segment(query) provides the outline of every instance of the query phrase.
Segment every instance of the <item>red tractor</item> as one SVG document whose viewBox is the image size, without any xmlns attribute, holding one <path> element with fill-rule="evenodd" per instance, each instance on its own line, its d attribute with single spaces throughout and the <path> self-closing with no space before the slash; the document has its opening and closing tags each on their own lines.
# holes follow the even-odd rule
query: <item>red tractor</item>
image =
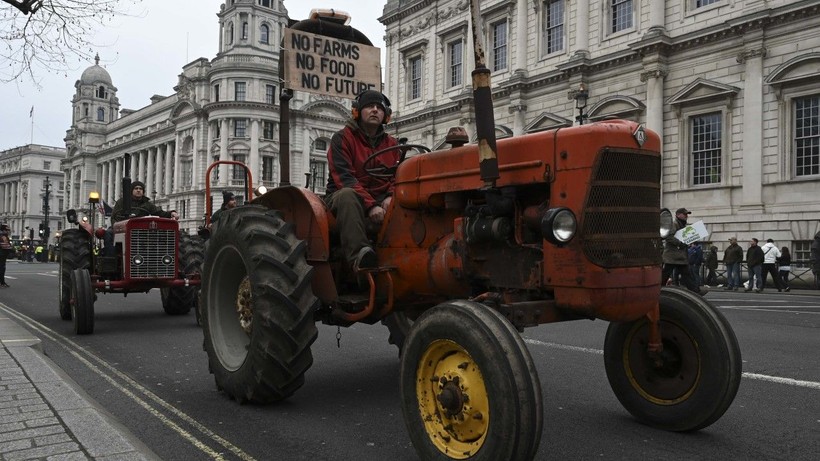
<svg viewBox="0 0 820 461">
<path fill-rule="evenodd" d="M 94 303 L 98 293 L 122 293 L 147 292 L 153 288 L 160 288 L 163 308 L 168 315 L 184 315 L 197 306 L 200 267 L 203 259 L 204 246 L 201 238 L 181 233 L 177 220 L 155 216 L 135 217 L 113 224 L 113 249 L 101 248 L 106 230 L 101 227 L 95 229 L 95 208 L 100 202 L 99 194 L 92 192 L 89 198 L 89 220 L 85 217 L 79 220 L 77 210 L 67 210 L 67 220 L 78 227 L 65 229 L 60 236 L 59 314 L 63 320 L 73 320 L 75 334 L 91 334 L 94 330 Z M 123 197 L 131 198 L 131 180 L 126 177 L 123 181 Z M 130 155 L 126 154 L 126 171 L 129 171 Z M 130 214 L 130 200 L 126 199 L 126 214 Z"/>
<path fill-rule="evenodd" d="M 207 249 L 203 267 L 201 301 L 206 353 L 218 388 L 239 402 L 271 403 L 289 397 L 301 387 L 312 362 L 311 345 L 319 334 L 315 322 L 341 326 L 384 322 L 401 355 L 400 384 L 404 418 L 411 439 L 421 459 L 531 460 L 539 447 L 543 421 L 542 389 L 532 358 L 519 332 L 546 323 L 597 318 L 610 322 L 604 344 L 604 366 L 613 392 L 628 411 L 647 425 L 674 431 L 693 431 L 709 426 L 723 415 L 735 397 L 741 378 L 741 356 L 735 335 L 725 317 L 703 297 L 681 289 L 661 287 L 661 239 L 671 234 L 672 215 L 660 208 L 661 144 L 656 134 L 631 121 L 614 120 L 496 140 L 487 68 L 478 65 L 473 80 L 478 143 L 462 145 L 466 139 L 454 140 L 452 148 L 431 152 L 416 146 L 396 145 L 402 155 L 399 165 L 383 165 L 379 160 L 386 151 L 372 153 L 372 174 L 396 174 L 395 194 L 382 226 L 371 235 L 379 266 L 353 274 L 340 251 L 335 221 L 321 197 L 305 188 L 282 186 L 222 215 Z"/>
</svg>

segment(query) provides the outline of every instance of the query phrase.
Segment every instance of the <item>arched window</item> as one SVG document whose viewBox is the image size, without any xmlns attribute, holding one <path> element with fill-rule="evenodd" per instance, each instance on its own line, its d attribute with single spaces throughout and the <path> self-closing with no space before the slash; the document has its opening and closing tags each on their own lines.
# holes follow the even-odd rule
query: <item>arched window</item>
<svg viewBox="0 0 820 461">
<path fill-rule="evenodd" d="M 96 96 L 99 98 L 104 99 L 107 97 L 107 93 L 105 87 L 103 86 L 99 86 L 97 90 L 97 92 Z"/>
<path fill-rule="evenodd" d="M 268 26 L 264 24 L 260 27 L 260 43 L 265 44 L 269 44 L 269 34 L 270 30 Z"/>
<path fill-rule="evenodd" d="M 97 121 L 105 121 L 105 112 L 104 108 L 101 108 L 101 107 L 97 109 Z"/>
<path fill-rule="evenodd" d="M 242 40 L 247 40 L 248 38 L 248 24 L 247 22 L 243 22 L 242 27 Z"/>
<path fill-rule="evenodd" d="M 227 42 L 228 44 L 232 44 L 233 43 L 234 31 L 234 26 L 232 22 L 230 25 L 229 23 Z"/>
</svg>

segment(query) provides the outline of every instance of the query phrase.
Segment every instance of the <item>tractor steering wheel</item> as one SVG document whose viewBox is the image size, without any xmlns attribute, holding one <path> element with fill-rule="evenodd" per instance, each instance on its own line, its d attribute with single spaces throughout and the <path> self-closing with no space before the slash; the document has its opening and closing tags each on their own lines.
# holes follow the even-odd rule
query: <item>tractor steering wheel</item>
<svg viewBox="0 0 820 461">
<path fill-rule="evenodd" d="M 368 157 L 364 162 L 365 167 L 364 171 L 369 175 L 376 178 L 389 179 L 394 176 L 399 164 L 405 160 L 408 151 L 413 150 L 419 153 L 428 153 L 432 151 L 427 146 L 412 144 L 399 144 L 375 152 Z M 398 162 L 394 166 L 378 165 L 371 168 L 367 168 L 368 163 L 372 162 L 375 158 L 395 150 L 400 150 L 400 157 Z"/>
</svg>

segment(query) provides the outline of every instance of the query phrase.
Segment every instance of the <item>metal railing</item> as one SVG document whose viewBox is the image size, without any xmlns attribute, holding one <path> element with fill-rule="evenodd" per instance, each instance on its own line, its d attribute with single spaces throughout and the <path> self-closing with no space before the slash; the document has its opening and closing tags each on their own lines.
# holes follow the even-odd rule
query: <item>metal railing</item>
<svg viewBox="0 0 820 461">
<path fill-rule="evenodd" d="M 820 279 L 813 274 L 811 270 L 811 265 L 809 261 L 795 261 L 790 265 L 791 269 L 788 283 L 790 288 L 809 289 L 820 289 Z M 726 285 L 726 267 L 721 261 L 715 271 L 718 284 Z M 741 262 L 741 283 L 745 282 L 748 278 L 748 267 L 745 262 Z M 706 282 L 707 277 L 709 270 L 702 264 L 700 273 L 702 283 Z M 770 277 L 766 277 L 766 287 L 774 287 L 774 283 Z"/>
</svg>

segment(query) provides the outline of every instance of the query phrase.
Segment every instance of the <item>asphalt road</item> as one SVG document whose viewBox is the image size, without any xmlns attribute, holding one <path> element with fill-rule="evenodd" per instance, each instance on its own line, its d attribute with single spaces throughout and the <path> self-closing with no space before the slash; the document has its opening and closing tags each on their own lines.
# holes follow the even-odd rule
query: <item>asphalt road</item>
<svg viewBox="0 0 820 461">
<path fill-rule="evenodd" d="M 402 419 L 398 387 L 399 362 L 396 349 L 387 343 L 387 329 L 379 324 L 342 329 L 338 344 L 336 327 L 320 326 L 319 338 L 313 346 L 314 364 L 307 374 L 305 386 L 286 402 L 269 406 L 238 405 L 216 389 L 202 346 L 203 336 L 192 315 L 171 318 L 163 313 L 158 292 L 123 296 L 101 295 L 96 304 L 96 332 L 89 336 L 74 336 L 70 322 L 60 321 L 57 308 L 57 265 L 9 263 L 7 279 L 12 288 L 0 291 L 0 301 L 20 314 L 15 319 L 43 339 L 43 350 L 91 396 L 164 460 L 236 459 L 321 460 L 416 460 Z M 742 351 L 744 376 L 736 399 L 723 418 L 704 430 L 688 434 L 663 432 L 639 424 L 619 405 L 606 380 L 601 350 L 607 326 L 603 321 L 583 321 L 530 328 L 523 334 L 540 373 L 546 418 L 538 459 L 765 459 L 812 460 L 820 458 L 820 297 L 813 292 L 755 293 L 714 291 L 708 295 L 734 326 Z"/>
</svg>

